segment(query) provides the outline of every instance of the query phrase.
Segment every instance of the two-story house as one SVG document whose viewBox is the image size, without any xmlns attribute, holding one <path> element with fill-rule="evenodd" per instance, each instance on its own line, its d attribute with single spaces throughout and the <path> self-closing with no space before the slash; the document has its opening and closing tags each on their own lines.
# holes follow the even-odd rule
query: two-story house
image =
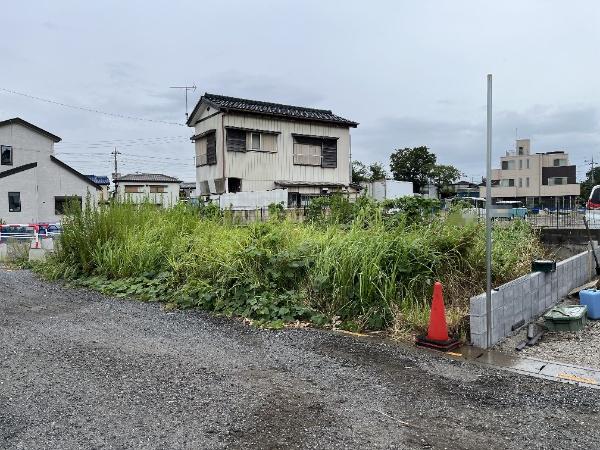
<svg viewBox="0 0 600 450">
<path fill-rule="evenodd" d="M 300 206 L 306 203 L 310 197 L 336 192 L 350 192 L 355 189 L 351 186 L 350 158 L 350 128 L 355 128 L 358 124 L 334 114 L 329 110 L 316 109 L 243 99 L 205 93 L 201 98 L 190 115 L 187 124 L 195 129 L 195 134 L 191 138 L 195 145 L 197 193 L 201 195 L 288 189 L 288 206 Z"/>
<path fill-rule="evenodd" d="M 515 150 L 509 150 L 501 159 L 501 169 L 493 169 L 491 178 L 492 186 L 492 202 L 507 200 L 521 200 L 525 206 L 546 208 L 571 208 L 575 206 L 576 200 L 580 193 L 580 186 L 576 181 L 576 166 L 569 163 L 569 155 L 563 151 L 552 151 L 544 153 L 531 153 L 531 146 L 530 139 L 518 139 Z M 485 185 L 480 185 L 480 196 L 485 198 Z"/>
<path fill-rule="evenodd" d="M 181 180 L 164 174 L 146 173 L 134 173 L 132 174 L 120 175 L 113 180 L 115 187 L 116 196 L 120 200 L 130 201 L 136 203 L 148 202 L 165 207 L 173 206 L 179 201 Z"/>
<path fill-rule="evenodd" d="M 102 188 L 94 182 L 54 156 L 54 144 L 59 142 L 61 138 L 20 118 L 14 118 L 0 122 L 0 220 L 9 223 L 54 223 L 59 221 L 64 213 L 66 204 L 70 201 L 85 203 L 87 196 L 94 205 Z"/>
</svg>

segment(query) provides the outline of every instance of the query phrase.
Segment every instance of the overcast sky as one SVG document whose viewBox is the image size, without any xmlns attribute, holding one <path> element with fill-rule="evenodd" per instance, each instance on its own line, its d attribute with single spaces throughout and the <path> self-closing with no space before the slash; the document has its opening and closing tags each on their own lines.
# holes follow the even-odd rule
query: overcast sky
<svg viewBox="0 0 600 450">
<path fill-rule="evenodd" d="M 184 124 L 184 93 L 168 86 L 194 84 L 199 88 L 191 94 L 190 110 L 203 92 L 329 109 L 361 124 L 351 132 L 354 159 L 387 162 L 394 148 L 427 145 L 437 154 L 439 162 L 457 165 L 468 177 L 478 179 L 484 174 L 486 73 L 494 75 L 494 166 L 506 149 L 513 148 L 515 135 L 532 138 L 532 151 L 568 150 L 578 167 L 578 177 L 584 174 L 583 160 L 593 157 L 600 159 L 599 136 L 600 2 L 590 1 L 397 1 L 285 1 L 113 1 L 89 2 L 56 0 L 35 2 L 6 2 L 2 7 L 0 50 L 0 119 L 21 117 L 63 138 L 56 147 L 57 155 L 82 172 L 108 176 L 112 171 L 110 153 L 115 145 L 122 153 L 120 172 L 161 172 L 194 181 L 192 129 L 181 125 L 110 117 L 47 103 L 1 90 L 10 90 L 71 105 L 80 106 L 123 115 Z"/>
</svg>

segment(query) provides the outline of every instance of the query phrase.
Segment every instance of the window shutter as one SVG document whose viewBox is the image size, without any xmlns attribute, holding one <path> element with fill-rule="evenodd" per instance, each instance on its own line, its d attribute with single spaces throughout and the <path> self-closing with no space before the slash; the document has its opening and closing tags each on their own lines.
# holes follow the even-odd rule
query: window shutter
<svg viewBox="0 0 600 450">
<path fill-rule="evenodd" d="M 216 134 L 211 132 L 206 138 L 206 164 L 213 165 L 217 163 L 216 146 Z"/>
<path fill-rule="evenodd" d="M 262 133 L 262 144 L 263 148 L 262 149 L 263 151 L 272 152 L 277 152 L 277 135 L 273 134 Z"/>
<path fill-rule="evenodd" d="M 226 137 L 227 150 L 237 152 L 246 152 L 247 146 L 247 132 L 243 130 L 231 129 L 226 130 L 227 139 Z"/>
<path fill-rule="evenodd" d="M 321 167 L 325 168 L 337 168 L 337 141 L 332 139 L 323 139 Z"/>
</svg>

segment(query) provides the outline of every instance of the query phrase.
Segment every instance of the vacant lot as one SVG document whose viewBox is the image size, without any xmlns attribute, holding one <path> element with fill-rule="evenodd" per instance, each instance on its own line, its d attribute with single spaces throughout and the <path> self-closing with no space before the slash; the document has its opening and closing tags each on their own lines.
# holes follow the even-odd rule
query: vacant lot
<svg viewBox="0 0 600 450">
<path fill-rule="evenodd" d="M 312 330 L 262 331 L 237 322 L 194 312 L 165 313 L 158 305 L 107 298 L 96 293 L 46 284 L 27 271 L 0 272 L 0 448 L 452 448 L 596 448 L 600 435 L 597 426 L 600 396 L 597 391 L 496 372 L 377 342 Z"/>
</svg>

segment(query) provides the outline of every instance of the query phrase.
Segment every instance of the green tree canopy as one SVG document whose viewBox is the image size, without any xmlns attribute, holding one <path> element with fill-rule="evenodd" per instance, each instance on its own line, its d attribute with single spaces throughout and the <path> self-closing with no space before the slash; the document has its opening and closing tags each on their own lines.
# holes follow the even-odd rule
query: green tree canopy
<svg viewBox="0 0 600 450">
<path fill-rule="evenodd" d="M 387 172 L 384 167 L 382 163 L 378 162 L 372 163 L 367 166 L 363 163 L 356 160 L 352 162 L 352 182 L 358 183 L 363 182 L 372 181 L 376 181 L 384 179 L 387 177 Z"/>
<path fill-rule="evenodd" d="M 388 174 L 384 167 L 382 163 L 378 162 L 376 162 L 369 165 L 368 169 L 370 173 L 369 175 L 370 181 L 376 181 L 386 179 Z"/>
<path fill-rule="evenodd" d="M 449 186 L 458 181 L 463 174 L 455 167 L 451 165 L 442 165 L 440 164 L 433 167 L 430 177 L 432 182 L 437 188 L 440 194 L 448 193 Z"/>
<path fill-rule="evenodd" d="M 394 179 L 400 181 L 411 181 L 413 184 L 413 192 L 419 192 L 422 187 L 427 185 L 429 179 L 436 162 L 436 155 L 430 152 L 426 146 L 420 146 L 420 147 L 396 149 L 390 157 L 390 165 L 392 174 Z"/>
<path fill-rule="evenodd" d="M 585 180 L 580 184 L 580 195 L 581 201 L 585 203 L 588 199 L 591 192 L 593 186 L 600 184 L 600 167 L 595 167 L 593 173 L 593 178 L 592 175 L 592 170 L 587 171 Z"/>
</svg>

